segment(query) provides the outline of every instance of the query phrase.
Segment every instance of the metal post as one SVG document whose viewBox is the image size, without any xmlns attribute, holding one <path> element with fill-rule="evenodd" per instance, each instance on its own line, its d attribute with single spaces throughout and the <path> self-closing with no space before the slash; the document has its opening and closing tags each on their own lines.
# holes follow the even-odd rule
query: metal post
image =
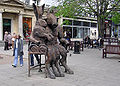
<svg viewBox="0 0 120 86">
<path fill-rule="evenodd" d="M 28 51 L 28 77 L 30 77 L 30 53 Z"/>
<path fill-rule="evenodd" d="M 73 37 L 73 19 L 72 21 L 72 39 Z"/>
</svg>

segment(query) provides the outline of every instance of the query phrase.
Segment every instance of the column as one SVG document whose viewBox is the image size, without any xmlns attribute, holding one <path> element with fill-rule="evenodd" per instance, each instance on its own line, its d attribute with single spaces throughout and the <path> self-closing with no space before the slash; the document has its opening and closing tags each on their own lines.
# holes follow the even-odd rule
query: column
<svg viewBox="0 0 120 86">
<path fill-rule="evenodd" d="M 3 37 L 3 21 L 2 16 L 2 12 L 0 12 L 0 41 L 2 41 Z"/>
<path fill-rule="evenodd" d="M 72 39 L 74 34 L 73 33 L 73 21 L 75 20 L 72 20 Z"/>
<path fill-rule="evenodd" d="M 19 14 L 18 24 L 18 28 L 19 30 L 18 29 L 20 36 L 21 34 L 22 39 L 23 37 L 23 18 L 22 14 Z"/>
</svg>

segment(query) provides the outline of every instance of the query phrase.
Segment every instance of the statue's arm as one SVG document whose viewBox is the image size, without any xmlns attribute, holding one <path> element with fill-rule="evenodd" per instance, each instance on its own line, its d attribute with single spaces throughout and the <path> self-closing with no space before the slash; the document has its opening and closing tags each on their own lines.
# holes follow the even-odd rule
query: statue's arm
<svg viewBox="0 0 120 86">
<path fill-rule="evenodd" d="M 51 35 L 46 33 L 41 31 L 41 32 L 35 29 L 33 30 L 34 38 L 35 36 L 41 38 L 45 38 L 49 40 L 50 40 L 54 37 Z M 32 35 L 32 37 L 33 37 L 33 36 Z"/>
</svg>

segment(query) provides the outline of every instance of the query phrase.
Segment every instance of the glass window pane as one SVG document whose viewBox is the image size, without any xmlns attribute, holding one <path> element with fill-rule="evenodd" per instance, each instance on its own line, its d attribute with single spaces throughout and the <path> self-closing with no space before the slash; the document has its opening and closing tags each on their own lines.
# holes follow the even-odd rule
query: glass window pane
<svg viewBox="0 0 120 86">
<path fill-rule="evenodd" d="M 97 27 L 97 24 L 95 23 L 91 23 L 91 27 Z"/>
<path fill-rule="evenodd" d="M 84 32 L 84 38 L 90 35 L 90 28 L 84 28 L 83 34 Z"/>
<path fill-rule="evenodd" d="M 73 38 L 83 38 L 83 28 L 79 28 L 75 27 L 74 29 L 73 27 Z"/>
<path fill-rule="evenodd" d="M 80 26 L 81 26 L 81 22 L 79 21 L 73 21 L 73 25 Z"/>
<path fill-rule="evenodd" d="M 88 22 L 83 22 L 83 26 L 90 26 L 90 23 Z"/>
<path fill-rule="evenodd" d="M 72 38 L 72 28 L 70 27 L 63 27 L 63 31 L 65 39 L 66 38 Z"/>
</svg>

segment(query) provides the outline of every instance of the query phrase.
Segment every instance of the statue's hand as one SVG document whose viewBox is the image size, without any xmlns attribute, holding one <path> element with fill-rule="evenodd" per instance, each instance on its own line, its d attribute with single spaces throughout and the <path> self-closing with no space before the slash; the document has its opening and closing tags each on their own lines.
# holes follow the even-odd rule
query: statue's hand
<svg viewBox="0 0 120 86">
<path fill-rule="evenodd" d="M 49 41 L 53 39 L 49 36 L 47 36 L 47 38 Z"/>
<path fill-rule="evenodd" d="M 48 35 L 52 38 L 50 39 L 52 39 L 55 37 L 51 34 Z"/>
</svg>

